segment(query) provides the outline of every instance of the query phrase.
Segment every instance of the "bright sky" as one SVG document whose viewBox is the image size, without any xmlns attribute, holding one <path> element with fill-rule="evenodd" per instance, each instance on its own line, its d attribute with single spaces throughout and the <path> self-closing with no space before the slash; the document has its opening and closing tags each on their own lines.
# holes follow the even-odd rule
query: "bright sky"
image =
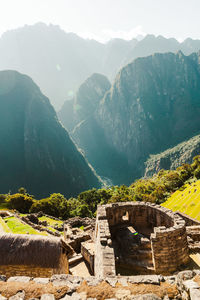
<svg viewBox="0 0 200 300">
<path fill-rule="evenodd" d="M 88 38 L 93 38 L 102 41 L 115 37 L 120 37 L 126 39 L 130 39 L 140 34 L 148 34 L 162 35 L 166 37 L 174 37 L 180 40 L 190 37 L 200 39 L 200 0 L 0 0 L 0 35 L 9 29 L 14 29 L 25 24 L 33 24 L 39 22 L 43 22 L 47 24 L 51 23 L 57 25 L 66 31 L 74 32 L 83 37 Z"/>
</svg>

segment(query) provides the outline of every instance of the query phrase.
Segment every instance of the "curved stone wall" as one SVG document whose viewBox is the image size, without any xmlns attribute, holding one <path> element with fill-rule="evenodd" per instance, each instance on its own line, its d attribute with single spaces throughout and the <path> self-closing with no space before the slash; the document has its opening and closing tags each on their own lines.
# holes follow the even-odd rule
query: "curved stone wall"
<svg viewBox="0 0 200 300">
<path fill-rule="evenodd" d="M 131 225 L 139 231 L 144 229 L 149 229 L 152 255 L 153 267 L 155 273 L 170 273 L 176 270 L 181 264 L 186 264 L 189 259 L 189 255 L 185 223 L 183 219 L 169 210 L 156 204 L 140 202 L 128 202 L 124 203 L 116 203 L 99 206 L 97 212 L 96 224 L 95 269 L 95 275 L 100 276 L 112 276 L 116 275 L 114 250 L 112 244 L 110 231 L 121 226 Z"/>
</svg>

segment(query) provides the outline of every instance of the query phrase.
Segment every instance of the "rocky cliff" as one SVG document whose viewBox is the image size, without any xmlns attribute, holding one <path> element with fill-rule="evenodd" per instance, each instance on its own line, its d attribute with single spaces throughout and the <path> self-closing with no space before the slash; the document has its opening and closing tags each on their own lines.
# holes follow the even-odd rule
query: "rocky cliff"
<svg viewBox="0 0 200 300">
<path fill-rule="evenodd" d="M 1 167 L 0 184 L 1 193 L 5 193 L 11 190 L 12 192 L 21 186 L 26 187 L 28 191 L 38 197 L 48 196 L 51 192 L 60 192 L 67 196 L 75 196 L 80 192 L 87 189 L 100 186 L 100 182 L 81 154 L 76 148 L 65 129 L 61 125 L 58 120 L 55 112 L 48 99 L 43 95 L 38 87 L 29 77 L 14 71 L 2 71 L 0 74 L 0 138 L 1 142 L 0 153 L 0 163 Z"/>
<path fill-rule="evenodd" d="M 72 137 L 78 146 L 83 152 L 89 162 L 95 169 L 100 176 L 109 184 L 119 184 L 124 181 L 126 182 L 131 176 L 130 172 L 124 173 L 123 170 L 129 167 L 128 166 L 126 159 L 123 155 L 118 153 L 112 145 L 110 145 L 101 126 L 98 124 L 95 118 L 95 111 L 98 109 L 100 101 L 109 90 L 111 86 L 107 78 L 100 74 L 93 74 L 80 86 L 74 99 L 70 101 L 66 101 L 62 109 L 58 114 L 59 117 L 65 127 L 69 130 Z"/>
<path fill-rule="evenodd" d="M 199 132 L 200 128 L 199 116 L 200 110 L 200 79 L 199 54 L 193 54 L 187 57 L 180 51 L 176 54 L 169 53 L 165 54 L 157 54 L 144 58 L 139 58 L 125 67 L 119 72 L 113 85 L 102 101 L 96 113 L 96 118 L 98 123 L 102 127 L 109 142 L 119 153 L 125 155 L 128 161 L 129 166 L 132 170 L 136 169 L 141 171 L 140 176 L 142 175 L 143 163 L 150 154 L 158 153 L 167 149 L 189 138 Z"/>
</svg>

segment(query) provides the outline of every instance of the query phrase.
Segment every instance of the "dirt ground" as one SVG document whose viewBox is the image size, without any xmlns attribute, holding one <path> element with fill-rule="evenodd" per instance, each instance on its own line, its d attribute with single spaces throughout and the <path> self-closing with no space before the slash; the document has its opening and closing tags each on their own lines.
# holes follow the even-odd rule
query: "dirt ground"
<svg viewBox="0 0 200 300">
<path fill-rule="evenodd" d="M 117 283 L 115 288 L 111 287 L 108 283 L 104 282 L 102 282 L 97 286 L 88 286 L 86 282 L 83 282 L 82 284 L 77 290 L 78 293 L 84 292 L 86 293 L 88 298 L 97 298 L 97 300 L 101 300 L 105 299 L 114 298 L 116 293 L 120 290 L 128 290 L 130 291 L 132 295 L 136 295 L 143 294 L 153 293 L 159 296 L 159 297 L 163 297 L 166 295 L 168 295 L 170 299 L 176 298 L 174 297 L 178 294 L 178 290 L 176 286 L 177 285 L 172 285 L 165 282 L 160 284 L 162 285 L 144 284 L 128 284 L 128 287 L 123 287 L 121 284 Z"/>
<path fill-rule="evenodd" d="M 166 282 L 159 284 L 161 285 L 145 284 L 128 284 L 128 287 L 123 287 L 121 284 L 117 283 L 115 288 L 111 287 L 108 283 L 102 282 L 96 286 L 88 286 L 85 280 L 77 290 L 78 293 L 86 292 L 88 298 L 91 297 L 97 298 L 97 300 L 103 300 L 107 298 L 113 298 L 116 294 L 123 290 L 130 291 L 129 293 L 133 295 L 153 293 L 161 297 L 168 295 L 170 299 L 174 299 L 178 292 L 176 285 L 169 284 Z M 30 298 L 39 298 L 42 294 L 49 293 L 54 295 L 56 299 L 61 299 L 66 293 L 69 287 L 63 286 L 53 286 L 51 283 L 47 284 L 37 284 L 33 282 L 26 283 L 14 282 L 0 282 L 0 294 L 8 298 L 14 295 L 18 292 L 24 290 L 26 295 L 25 299 L 27 300 Z"/>
<path fill-rule="evenodd" d="M 70 271 L 73 276 L 76 276 L 87 277 L 91 275 L 89 270 L 85 262 L 83 261 L 80 262 L 72 267 L 70 267 Z"/>
<path fill-rule="evenodd" d="M 18 292 L 24 290 L 26 295 L 25 299 L 33 298 L 37 298 L 41 297 L 42 294 L 49 293 L 54 295 L 56 299 L 59 299 L 63 297 L 66 293 L 68 289 L 68 287 L 64 286 L 55 286 L 50 283 L 46 284 L 38 284 L 34 282 L 25 283 L 15 282 L 0 282 L 0 294 L 3 296 L 8 298 L 14 295 Z"/>
</svg>

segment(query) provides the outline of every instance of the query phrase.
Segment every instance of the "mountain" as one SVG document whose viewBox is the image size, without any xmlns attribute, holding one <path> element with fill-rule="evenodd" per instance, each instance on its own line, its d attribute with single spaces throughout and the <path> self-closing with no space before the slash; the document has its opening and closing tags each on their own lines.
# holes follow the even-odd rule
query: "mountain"
<svg viewBox="0 0 200 300">
<path fill-rule="evenodd" d="M 177 52 L 179 50 L 185 50 L 177 40 L 173 38 L 164 38 L 163 36 L 159 36 L 157 37 L 153 35 L 147 35 L 146 37 L 136 44 L 134 48 L 130 51 L 124 60 L 124 65 L 130 62 L 139 57 L 145 57 L 153 54 L 156 53 Z M 192 48 L 192 46 L 189 52 L 191 53 L 194 52 Z"/>
<path fill-rule="evenodd" d="M 147 177 L 151 176 L 159 171 L 159 170 L 164 169 L 170 169 L 174 170 L 178 167 L 184 163 L 188 163 L 191 164 L 194 156 L 199 155 L 200 151 L 200 135 L 198 135 L 186 141 L 181 143 L 176 146 L 161 153 L 155 155 L 151 155 L 145 163 L 145 170 L 144 174 L 146 178 Z"/>
<path fill-rule="evenodd" d="M 188 39 L 181 43 L 174 39 L 167 39 L 161 36 L 156 37 L 152 35 L 147 35 L 144 39 L 140 40 L 135 39 L 128 41 L 121 39 L 113 39 L 105 44 L 100 43 L 94 40 L 84 39 L 73 33 L 67 33 L 55 25 L 46 25 L 42 23 L 38 23 L 34 25 L 27 25 L 21 28 L 5 32 L 0 39 L 0 51 L 1 55 L 0 70 L 11 69 L 16 70 L 29 76 L 39 85 L 42 91 L 50 100 L 58 111 L 65 101 L 74 97 L 80 85 L 89 77 L 94 73 L 100 73 L 106 75 L 111 82 L 113 80 L 120 69 L 137 58 L 154 54 L 156 52 L 176 52 L 180 50 L 187 55 L 200 50 L 200 41 L 196 40 Z"/>
<path fill-rule="evenodd" d="M 172 147 L 196 134 L 200 131 L 200 123 L 199 119 L 200 107 L 200 75 L 199 54 L 193 54 L 189 56 L 185 56 L 180 50 L 177 54 L 170 53 L 164 54 L 155 54 L 151 56 L 137 59 L 132 63 L 123 68 L 118 74 L 109 92 L 107 92 L 100 104 L 96 115 L 97 121 L 104 131 L 109 144 L 113 146 L 119 153 L 124 155 L 127 159 L 130 169 L 138 171 L 140 176 L 142 175 L 144 163 L 149 155 L 161 152 Z"/>
<path fill-rule="evenodd" d="M 68 111 L 69 118 L 64 119 L 67 112 L 61 111 L 59 115 L 65 125 L 73 123 L 70 133 L 72 137 L 85 154 L 88 160 L 94 167 L 100 176 L 111 180 L 113 184 L 128 184 L 134 179 L 144 175 L 145 163 L 150 154 L 157 154 L 169 149 L 199 133 L 200 129 L 199 115 L 200 111 L 200 78 L 199 53 L 194 53 L 187 57 L 180 51 L 176 53 L 156 54 L 143 58 L 138 58 L 120 70 L 111 87 L 107 84 L 105 89 L 100 83 L 101 79 L 96 76 L 89 78 L 90 86 L 87 81 L 82 84 L 73 102 L 74 108 Z M 97 89 L 100 94 L 94 94 Z"/>
<path fill-rule="evenodd" d="M 53 25 L 48 26 L 42 23 L 38 23 L 30 26 L 27 25 L 18 29 L 9 31 L 3 34 L 0 40 L 0 51 L 1 55 L 0 70 L 13 69 L 28 75 L 40 86 L 42 90 L 50 99 L 52 103 L 56 108 L 60 108 L 64 101 L 73 95 L 83 81 L 92 74 L 96 72 L 104 73 L 104 71 L 113 74 L 112 67 L 118 71 L 125 50 L 126 54 L 137 41 L 129 42 L 121 40 L 114 40 L 106 45 L 93 40 L 84 39 L 73 33 L 67 33 L 59 28 L 59 26 Z"/>
<path fill-rule="evenodd" d="M 98 74 L 93 74 L 80 86 L 74 99 L 70 101 L 66 101 L 58 115 L 63 125 L 69 130 L 70 134 L 75 142 L 82 151 L 89 162 L 95 169 L 98 174 L 109 184 L 119 184 L 124 181 L 127 181 L 131 176 L 128 172 L 124 174 L 123 169 L 128 167 L 126 159 L 113 148 L 109 143 L 102 128 L 97 122 L 95 118 L 95 113 L 101 100 L 104 96 L 111 86 L 109 80 L 104 75 Z"/>
<path fill-rule="evenodd" d="M 0 138 L 1 142 L 0 153 L 0 163 L 1 167 L 0 184 L 1 193 L 5 193 L 10 190 L 15 191 L 23 185 L 29 192 L 37 197 L 45 197 L 54 192 L 58 192 L 63 194 L 68 197 L 77 195 L 81 191 L 95 187 L 100 187 L 100 182 L 81 154 L 73 143 L 64 127 L 59 123 L 54 109 L 51 105 L 47 97 L 43 95 L 37 85 L 27 76 L 14 71 L 0 71 Z"/>
</svg>

